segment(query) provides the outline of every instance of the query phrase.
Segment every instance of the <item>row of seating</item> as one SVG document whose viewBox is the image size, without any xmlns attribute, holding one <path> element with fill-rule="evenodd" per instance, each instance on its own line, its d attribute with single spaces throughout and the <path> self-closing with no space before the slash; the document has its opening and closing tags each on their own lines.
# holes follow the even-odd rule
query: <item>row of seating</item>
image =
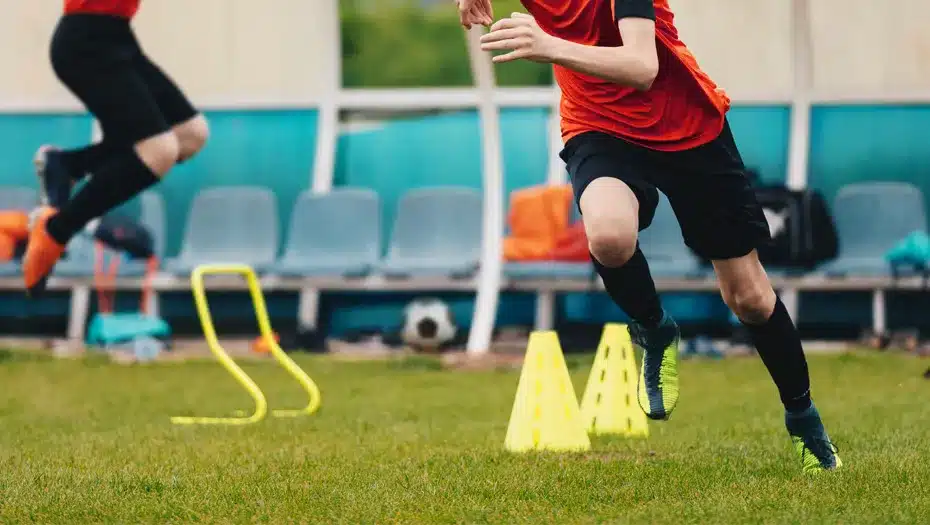
<svg viewBox="0 0 930 525">
<path fill-rule="evenodd" d="M 481 194 L 472 188 L 444 187 L 411 190 L 400 199 L 385 254 L 382 258 L 382 207 L 378 195 L 371 190 L 347 188 L 321 195 L 307 192 L 297 196 L 281 251 L 277 199 L 266 187 L 217 187 L 200 192 L 192 203 L 179 256 L 166 262 L 164 270 L 175 275 L 186 275 L 198 264 L 224 262 L 247 263 L 262 272 L 287 277 L 335 277 L 358 278 L 376 273 L 391 278 L 433 276 L 464 278 L 474 274 L 480 262 L 483 211 Z M 901 183 L 862 183 L 842 188 L 832 206 L 840 241 L 840 256 L 817 271 L 829 277 L 887 275 L 888 267 L 883 257 L 895 242 L 915 231 L 927 231 L 927 219 L 923 195 L 917 187 Z M 651 227 L 641 235 L 641 245 L 656 278 L 704 278 L 709 272 L 681 241 L 680 228 L 667 200 L 663 197 Z M 535 262 L 505 264 L 505 275 L 510 279 L 593 279 L 590 263 Z M 79 236 L 69 245 L 68 258 L 56 267 L 56 276 L 75 277 L 93 274 L 94 254 L 91 240 Z M 166 212 L 161 196 L 151 192 L 142 196 L 142 222 L 152 231 L 159 255 L 164 252 Z M 35 190 L 20 188 L 1 188 L 0 209 L 32 209 L 36 200 Z M 140 276 L 145 268 L 140 262 L 121 265 L 121 276 Z M 13 263 L 0 266 L 0 276 L 19 272 Z"/>
</svg>

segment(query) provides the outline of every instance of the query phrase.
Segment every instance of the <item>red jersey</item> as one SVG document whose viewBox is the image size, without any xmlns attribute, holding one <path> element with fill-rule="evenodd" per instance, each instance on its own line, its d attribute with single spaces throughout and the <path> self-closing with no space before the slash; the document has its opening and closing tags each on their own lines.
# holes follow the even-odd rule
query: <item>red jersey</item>
<svg viewBox="0 0 930 525">
<path fill-rule="evenodd" d="M 554 74 L 562 93 L 561 102 L 562 136 L 565 141 L 581 133 L 592 131 L 607 133 L 654 150 L 669 151 L 690 149 L 712 141 L 722 130 L 726 113 L 730 104 L 729 99 L 699 67 L 693 55 L 681 41 L 667 0 L 654 0 L 659 71 L 650 90 L 643 92 L 554 65 Z M 556 37 L 585 45 L 609 47 L 622 46 L 622 41 L 613 10 L 614 0 L 521 0 L 543 30 Z"/>
<path fill-rule="evenodd" d="M 66 14 L 79 13 L 86 13 L 116 16 L 128 19 L 133 18 L 139 8 L 140 0 L 64 0 L 64 10 Z"/>
</svg>

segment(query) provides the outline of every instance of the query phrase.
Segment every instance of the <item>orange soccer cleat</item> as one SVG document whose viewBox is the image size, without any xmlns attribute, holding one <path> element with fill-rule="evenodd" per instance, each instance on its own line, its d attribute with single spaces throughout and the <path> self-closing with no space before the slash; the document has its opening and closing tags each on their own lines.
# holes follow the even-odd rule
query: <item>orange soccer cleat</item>
<svg viewBox="0 0 930 525">
<path fill-rule="evenodd" d="M 49 276 L 55 265 L 64 254 L 65 246 L 61 245 L 50 236 L 46 228 L 48 219 L 58 212 L 52 207 L 41 207 L 37 212 L 30 232 L 27 246 L 23 261 L 23 273 L 27 293 L 32 296 L 38 295 L 44 291 Z"/>
</svg>

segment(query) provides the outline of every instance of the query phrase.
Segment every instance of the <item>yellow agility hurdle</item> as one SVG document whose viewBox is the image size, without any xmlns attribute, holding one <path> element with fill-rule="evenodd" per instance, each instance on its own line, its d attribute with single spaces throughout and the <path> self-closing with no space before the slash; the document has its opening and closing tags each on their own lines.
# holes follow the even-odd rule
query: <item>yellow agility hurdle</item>
<svg viewBox="0 0 930 525">
<path fill-rule="evenodd" d="M 240 417 L 189 417 L 179 416 L 170 418 L 173 423 L 181 425 L 206 424 L 245 425 L 260 422 L 267 416 L 268 408 L 266 397 L 260 388 L 238 365 L 220 345 L 210 311 L 206 293 L 204 277 L 208 275 L 240 275 L 246 279 L 261 334 L 278 363 L 302 386 L 309 396 L 309 403 L 303 409 L 274 410 L 272 414 L 277 417 L 294 417 L 313 414 L 319 407 L 321 402 L 321 395 L 318 387 L 302 368 L 293 361 L 281 348 L 275 339 L 272 329 L 260 284 L 255 271 L 247 265 L 237 264 L 216 264 L 196 267 L 191 276 L 191 284 L 197 310 L 208 346 L 217 359 L 223 366 L 249 394 L 254 401 L 255 407 L 254 411 L 250 416 Z"/>
</svg>

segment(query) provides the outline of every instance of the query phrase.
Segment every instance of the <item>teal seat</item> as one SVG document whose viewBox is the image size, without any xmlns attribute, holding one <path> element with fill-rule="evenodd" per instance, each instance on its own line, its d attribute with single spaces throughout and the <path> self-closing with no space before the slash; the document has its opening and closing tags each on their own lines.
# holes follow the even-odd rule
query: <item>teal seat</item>
<svg viewBox="0 0 930 525">
<path fill-rule="evenodd" d="M 368 274 L 379 261 L 381 246 L 381 209 L 378 195 L 373 191 L 365 189 L 336 189 L 326 194 L 303 193 L 297 199 L 292 214 L 283 257 L 271 268 L 274 273 L 284 276 L 335 276 L 360 277 Z"/>
<path fill-rule="evenodd" d="M 833 214 L 839 240 L 839 253 L 837 259 L 822 266 L 819 271 L 829 276 L 880 276 L 890 274 L 890 266 L 885 256 L 898 242 L 914 232 L 927 232 L 927 219 L 923 195 L 919 188 L 911 184 L 891 182 L 854 183 L 841 189 L 834 200 Z"/>
<path fill-rule="evenodd" d="M 675 214 L 666 196 L 660 192 L 660 199 L 651 225 L 640 233 L 639 239 L 640 247 L 648 262 L 653 277 L 660 278 L 701 278 L 709 274 L 710 270 L 702 265 L 699 258 L 684 244 L 680 227 Z"/>
<path fill-rule="evenodd" d="M 93 276 L 95 272 L 95 241 L 91 236 L 82 231 L 75 236 L 67 245 L 65 257 L 60 261 L 56 265 L 52 275 L 56 277 L 70 277 L 72 278 Z"/>
<path fill-rule="evenodd" d="M 594 266 L 589 262 L 585 263 L 554 261 L 510 262 L 504 265 L 504 276 L 514 280 L 535 280 L 540 279 L 569 280 L 594 279 Z"/>
<path fill-rule="evenodd" d="M 412 190 L 403 196 L 399 202 L 387 256 L 378 269 L 387 276 L 396 278 L 426 276 L 467 277 L 475 273 L 480 262 L 483 218 L 482 198 L 478 191 L 468 188 L 449 187 Z"/>
<path fill-rule="evenodd" d="M 178 275 L 188 275 L 197 265 L 220 263 L 250 264 L 258 272 L 267 270 L 274 262 L 277 254 L 279 234 L 277 204 L 274 194 L 266 188 L 250 186 L 213 188 L 201 191 L 195 198 L 190 210 L 180 252 L 177 258 L 166 263 L 165 270 Z"/>
</svg>

